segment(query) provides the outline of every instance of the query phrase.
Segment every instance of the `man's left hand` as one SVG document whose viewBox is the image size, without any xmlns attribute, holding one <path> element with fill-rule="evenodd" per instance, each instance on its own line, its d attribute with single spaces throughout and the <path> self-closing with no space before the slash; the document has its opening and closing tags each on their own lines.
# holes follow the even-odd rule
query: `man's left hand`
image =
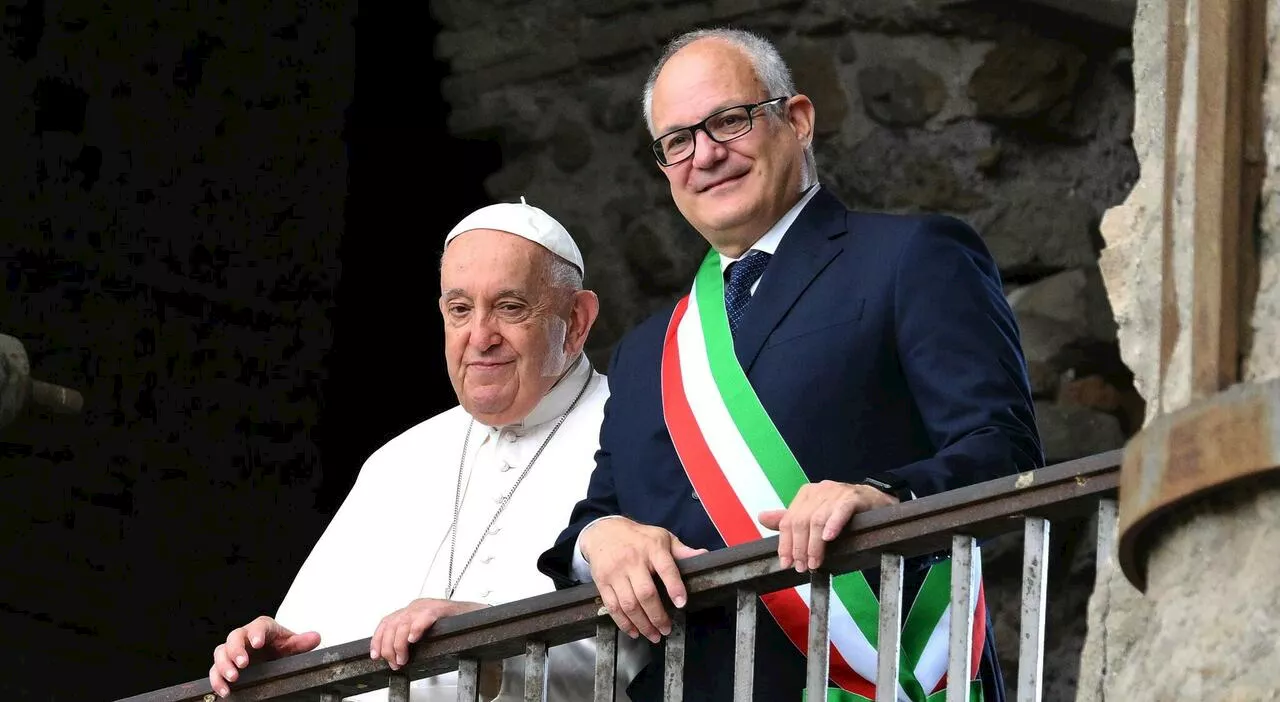
<svg viewBox="0 0 1280 702">
<path fill-rule="evenodd" d="M 480 609 L 488 606 L 478 603 L 426 598 L 420 598 L 412 601 L 405 607 L 386 616 L 381 620 L 371 638 L 370 655 L 372 659 L 384 658 L 393 671 L 408 663 L 409 644 L 416 643 L 429 628 L 442 618 Z"/>
<path fill-rule="evenodd" d="M 779 532 L 778 553 L 782 569 L 794 566 L 799 573 L 821 567 L 826 544 L 842 532 L 854 514 L 879 507 L 899 503 L 896 498 L 867 485 L 857 485 L 826 480 L 819 483 L 803 485 L 788 509 L 761 512 L 757 517 L 762 526 Z"/>
</svg>

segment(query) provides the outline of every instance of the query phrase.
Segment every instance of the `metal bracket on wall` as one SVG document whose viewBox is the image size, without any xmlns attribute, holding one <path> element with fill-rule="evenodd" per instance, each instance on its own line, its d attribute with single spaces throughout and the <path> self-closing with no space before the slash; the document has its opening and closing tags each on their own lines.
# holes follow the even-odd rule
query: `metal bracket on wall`
<svg viewBox="0 0 1280 702">
<path fill-rule="evenodd" d="M 37 380 L 31 377 L 29 358 L 20 340 L 8 335 L 0 334 L 0 429 L 4 428 L 28 408 L 36 408 L 56 414 L 78 414 L 83 406 L 83 397 L 79 391 Z"/>
</svg>

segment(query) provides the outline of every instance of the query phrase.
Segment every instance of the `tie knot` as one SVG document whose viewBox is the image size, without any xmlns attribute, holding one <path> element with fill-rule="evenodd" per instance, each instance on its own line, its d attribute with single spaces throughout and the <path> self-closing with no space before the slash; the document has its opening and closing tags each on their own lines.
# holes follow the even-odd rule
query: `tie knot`
<svg viewBox="0 0 1280 702">
<path fill-rule="evenodd" d="M 759 251 L 751 251 L 748 255 L 730 265 L 728 269 L 729 280 L 725 288 L 725 303 L 731 332 L 735 334 L 739 323 L 751 298 L 750 288 L 760 277 L 770 258 L 770 254 Z"/>
<path fill-rule="evenodd" d="M 729 270 L 729 287 L 734 289 L 747 290 L 759 279 L 768 263 L 771 255 L 761 251 L 752 250 L 746 256 L 730 265 Z"/>
</svg>

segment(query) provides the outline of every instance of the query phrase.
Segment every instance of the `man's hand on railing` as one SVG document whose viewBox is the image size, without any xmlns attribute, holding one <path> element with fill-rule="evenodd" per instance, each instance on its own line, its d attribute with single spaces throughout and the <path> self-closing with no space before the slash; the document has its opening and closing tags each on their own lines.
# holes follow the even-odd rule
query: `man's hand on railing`
<svg viewBox="0 0 1280 702">
<path fill-rule="evenodd" d="M 314 650 L 320 644 L 320 635 L 316 632 L 295 633 L 279 624 L 271 617 L 260 616 L 248 624 L 229 633 L 225 643 L 218 645 L 213 651 L 213 664 L 209 672 L 209 681 L 212 688 L 222 698 L 229 694 L 229 684 L 238 679 L 240 669 L 247 667 L 252 660 L 259 662 Z"/>
<path fill-rule="evenodd" d="M 430 627 L 442 618 L 480 609 L 488 605 L 478 603 L 426 598 L 412 600 L 406 607 L 389 614 L 380 621 L 371 638 L 370 655 L 372 659 L 384 658 L 393 671 L 408 663 L 409 644 L 416 643 Z"/>
<path fill-rule="evenodd" d="M 898 503 L 897 499 L 870 486 L 825 480 L 819 483 L 802 486 L 788 509 L 761 512 L 757 517 L 762 526 L 779 532 L 778 553 L 781 568 L 793 567 L 800 573 L 820 567 L 824 556 L 826 543 L 833 540 L 843 532 L 855 513 Z"/>
<path fill-rule="evenodd" d="M 671 632 L 671 623 L 659 596 L 653 576 L 657 574 L 674 604 L 682 609 L 687 600 L 687 593 L 676 565 L 677 560 L 705 553 L 707 549 L 694 549 L 682 543 L 675 535 L 663 528 L 640 524 L 625 518 L 598 520 L 582 532 L 579 541 L 583 556 L 587 561 L 605 607 L 619 628 L 632 638 L 642 635 L 654 643 Z"/>
</svg>

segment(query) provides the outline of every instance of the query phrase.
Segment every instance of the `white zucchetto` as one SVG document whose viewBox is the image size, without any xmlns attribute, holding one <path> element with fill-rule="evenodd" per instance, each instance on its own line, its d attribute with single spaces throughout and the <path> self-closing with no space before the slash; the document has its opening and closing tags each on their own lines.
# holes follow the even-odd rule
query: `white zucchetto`
<svg viewBox="0 0 1280 702">
<path fill-rule="evenodd" d="M 574 240 L 561 224 L 541 209 L 527 204 L 522 195 L 520 203 L 501 203 L 485 206 L 466 216 L 446 236 L 445 247 L 458 236 L 470 230 L 485 229 L 507 232 L 537 243 L 576 267 L 580 274 L 584 273 L 583 258 Z"/>
</svg>

